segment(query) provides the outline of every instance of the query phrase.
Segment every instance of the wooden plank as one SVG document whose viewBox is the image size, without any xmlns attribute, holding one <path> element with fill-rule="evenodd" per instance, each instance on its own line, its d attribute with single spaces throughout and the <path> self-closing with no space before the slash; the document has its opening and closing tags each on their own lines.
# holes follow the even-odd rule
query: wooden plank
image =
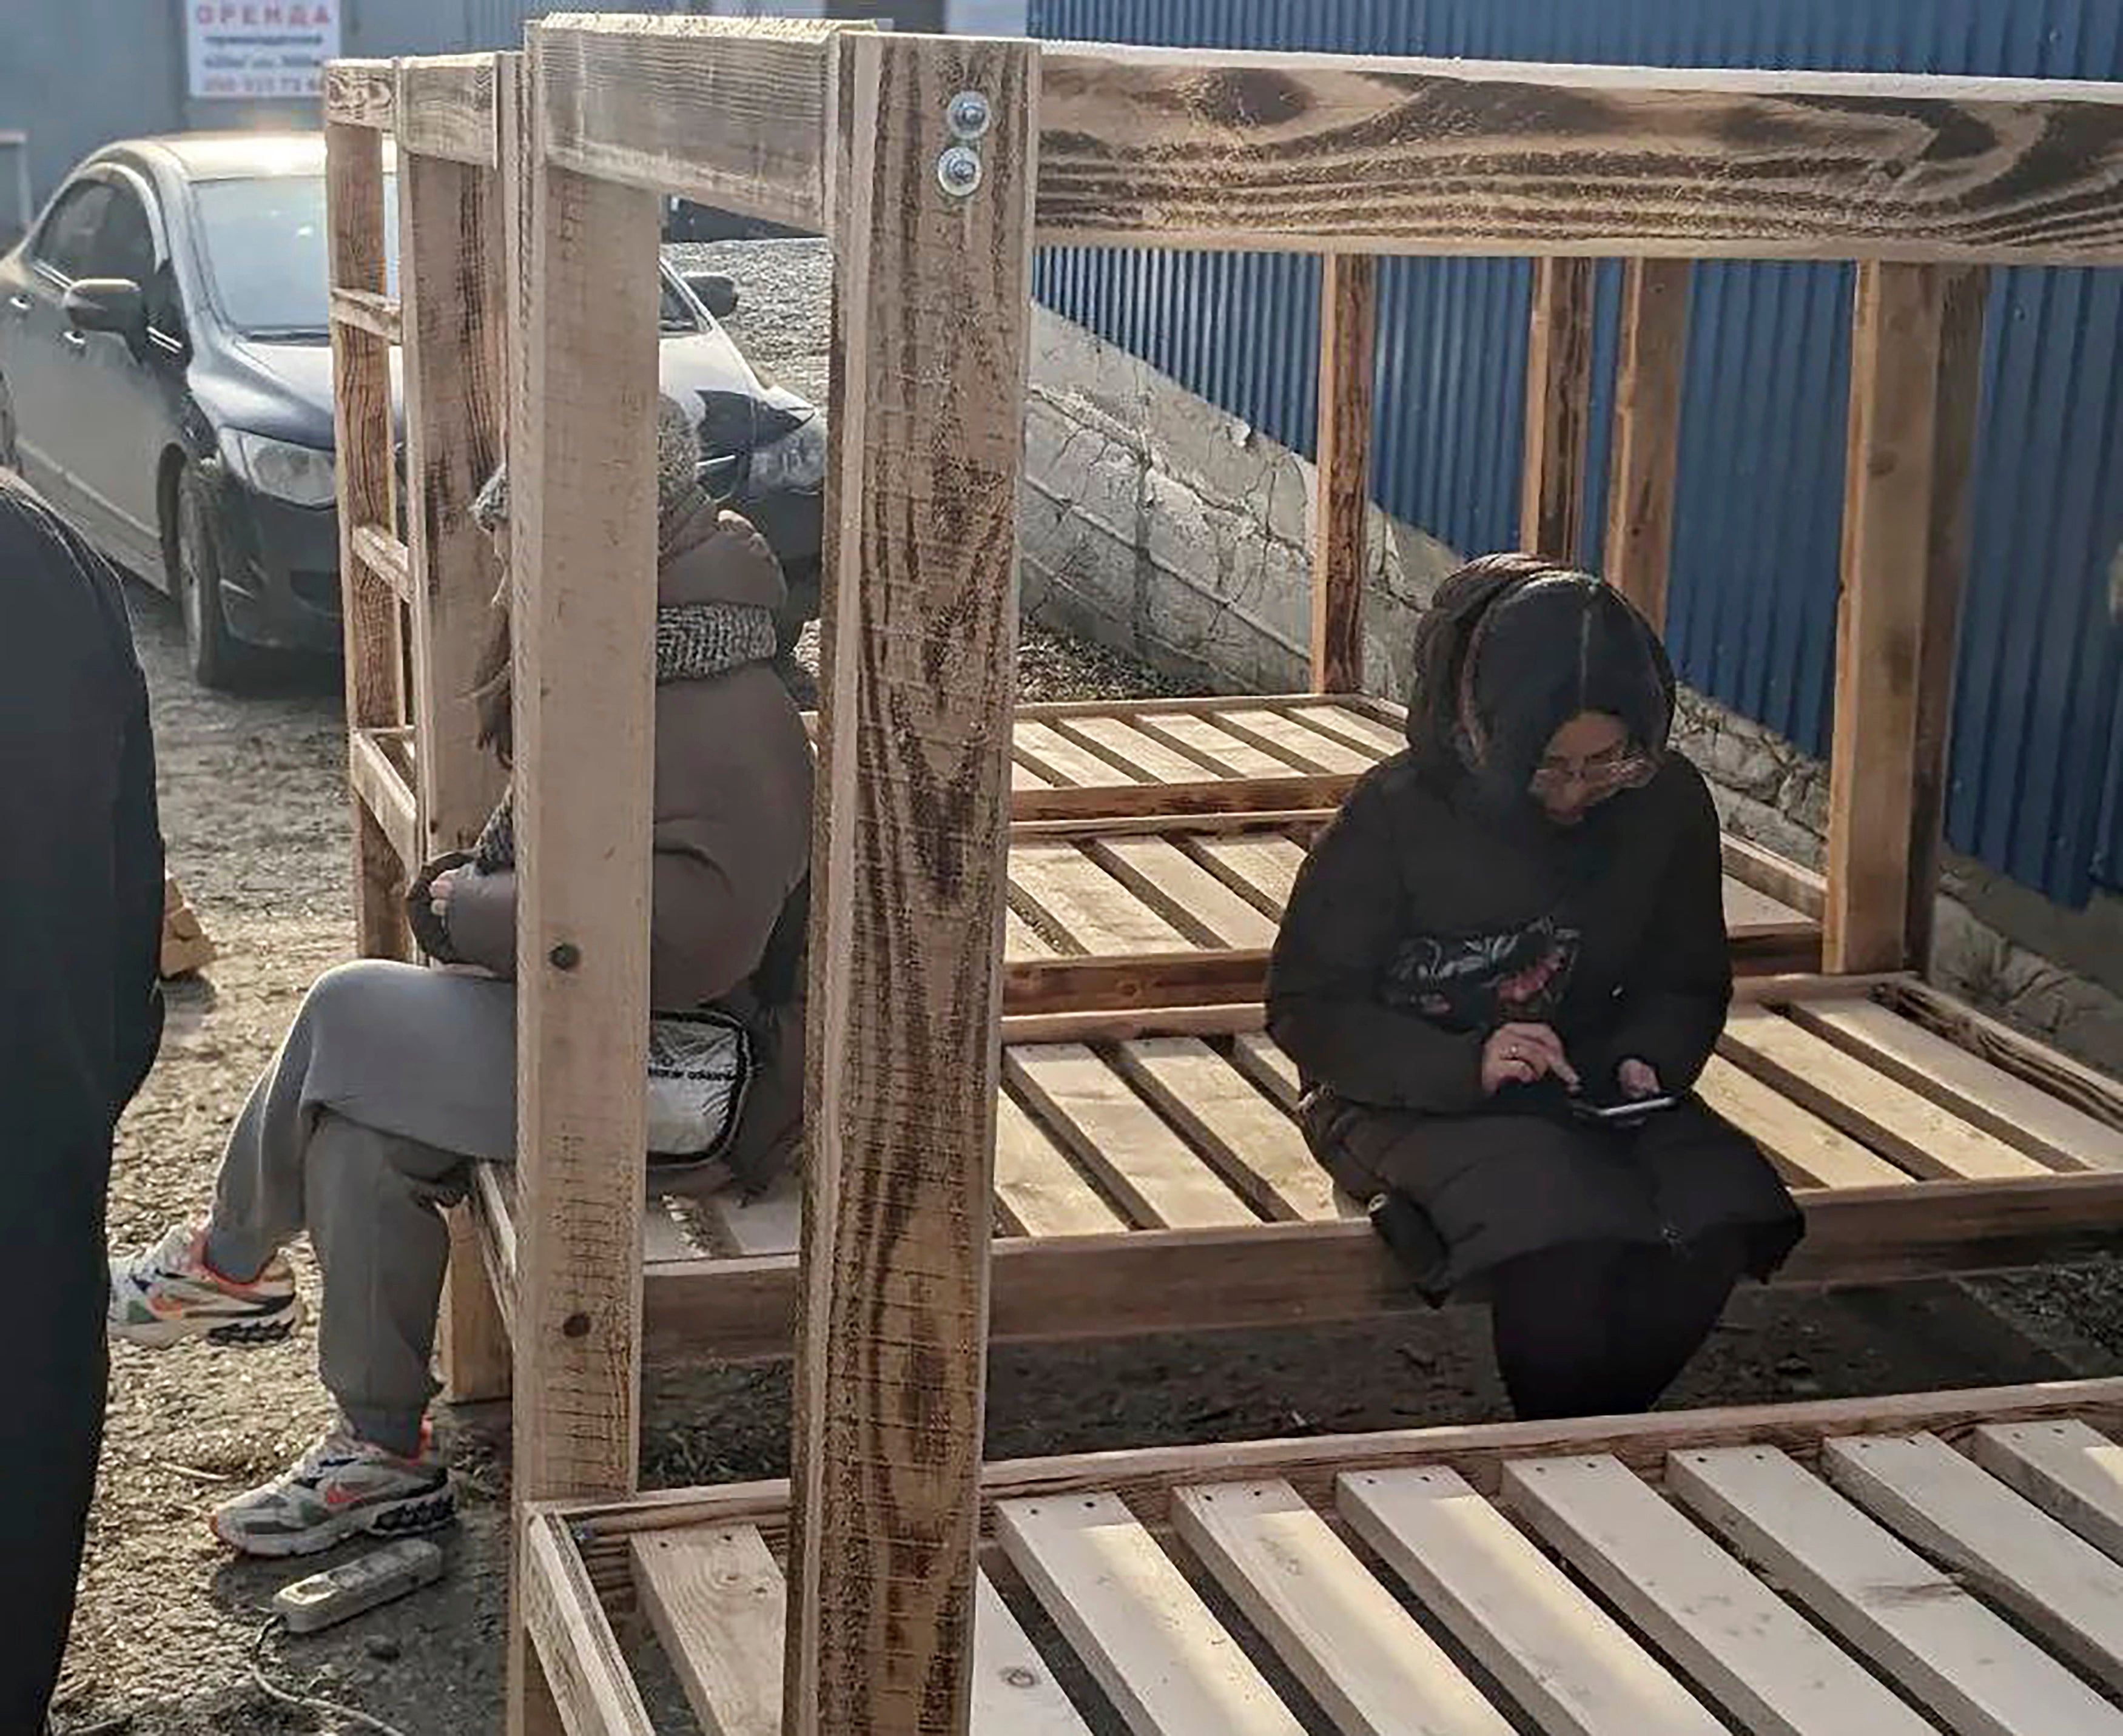
<svg viewBox="0 0 2123 1736">
<path fill-rule="evenodd" d="M 394 128 L 396 87 L 391 60 L 340 59 L 328 62 L 324 73 L 323 116 L 326 123 L 387 132 Z"/>
<path fill-rule="evenodd" d="M 1664 631 L 1680 437 L 1682 379 L 1686 359 L 1689 265 L 1688 260 L 1639 259 L 1624 260 L 1603 555 L 1604 575 L 1657 630 Z"/>
<path fill-rule="evenodd" d="M 1164 1123 L 1097 1055 L 1078 1044 L 1015 1048 L 1003 1057 L 1004 1070 L 1012 1088 L 1044 1125 L 1140 1225 L 1179 1228 L 1257 1222 L 1255 1216 L 1178 1133 Z"/>
<path fill-rule="evenodd" d="M 1260 809 L 1217 813 L 1180 812 L 1129 815 L 1084 815 L 1073 818 L 1033 819 L 1013 818 L 1012 838 L 1061 838 L 1078 840 L 1118 833 L 1140 835 L 1182 835 L 1191 837 L 1283 836 L 1303 849 L 1313 836 L 1334 817 L 1333 808 L 1291 809 Z"/>
<path fill-rule="evenodd" d="M 1044 791 L 1054 787 L 1052 781 L 1038 770 L 1024 763 L 1022 760 L 1013 758 L 1010 768 L 1010 784 L 1013 791 Z"/>
<path fill-rule="evenodd" d="M 1590 259 L 1548 257 L 1534 261 L 1526 367 L 1519 537 L 1521 549 L 1569 567 L 1584 561 L 1586 472 L 1591 416 L 1593 325 L 1593 268 Z"/>
<path fill-rule="evenodd" d="M 836 365 L 830 413 L 827 570 L 863 577 L 827 589 L 809 994 L 804 1305 L 796 1348 L 786 1732 L 964 1730 L 970 1703 L 995 1133 L 1017 600 L 1017 540 L 1029 328 L 1036 49 L 1027 43 L 852 31 L 832 55 Z M 775 172 L 767 135 L 805 144 L 804 119 L 755 105 L 776 92 L 762 81 L 724 114 L 710 77 L 669 110 L 690 152 L 696 128 L 749 141 L 759 180 Z M 982 93 L 991 115 L 977 192 L 962 199 L 939 185 L 939 121 L 963 91 Z"/>
<path fill-rule="evenodd" d="M 2123 264 L 2123 218 L 2107 197 L 2123 174 L 2123 104 L 2111 87 L 2088 82 L 1554 65 L 1057 44 L 1043 49 L 1040 244 L 1314 251 L 1823 259 L 1862 257 L 2015 263 Z M 1872 167 L 1883 162 L 1925 166 L 1885 184 Z M 2069 136 L 2069 152 L 2049 154 L 2045 141 Z"/>
<path fill-rule="evenodd" d="M 1118 717 L 1088 717 L 1057 720 L 1050 726 L 1026 724 L 1020 728 L 1048 727 L 1052 733 L 1077 744 L 1094 748 L 1119 768 L 1124 776 L 1142 781 L 1198 782 L 1206 767 L 1200 759 L 1180 752 Z"/>
<path fill-rule="evenodd" d="M 1085 1724 L 986 1573 L 977 1580 L 972 1727 L 983 1736 L 1090 1736 Z"/>
<path fill-rule="evenodd" d="M 334 288 L 329 293 L 330 318 L 394 344 L 401 340 L 402 325 L 400 303 L 382 293 Z"/>
<path fill-rule="evenodd" d="M 1244 894 L 1263 913 L 1279 919 L 1294 891 L 1296 879 L 1308 854 L 1303 846 L 1287 838 L 1204 836 L 1182 840 L 1182 847 Z"/>
<path fill-rule="evenodd" d="M 1289 706 L 1289 714 L 1311 727 L 1324 730 L 1355 746 L 1369 749 L 1375 760 L 1390 758 L 1406 750 L 1408 744 L 1404 726 L 1385 723 L 1347 705 L 1338 706 L 1313 704 Z"/>
<path fill-rule="evenodd" d="M 1908 976 L 1898 976 L 1864 989 L 1905 1017 L 1910 1018 L 2010 1073 L 2038 1085 L 2046 1093 L 2110 1125 L 2123 1128 L 2123 1086 L 2056 1049 Z"/>
<path fill-rule="evenodd" d="M 1830 972 L 1921 966 L 1931 925 L 1928 907 L 1936 891 L 1937 842 L 1959 595 L 1966 561 L 1965 491 L 1980 361 L 1981 284 L 1967 270 L 1878 264 L 1859 270 L 1854 303 L 1827 857 L 1825 961 Z"/>
<path fill-rule="evenodd" d="M 492 54 L 424 56 L 400 62 L 397 72 L 396 134 L 399 149 L 410 159 L 438 160 L 477 169 L 492 170 L 498 166 L 498 108 L 496 57 Z"/>
<path fill-rule="evenodd" d="M 1183 1487 L 1174 1493 L 1171 1512 L 1175 1531 L 1345 1736 L 1507 1736 L 1511 1728 L 1394 1597 L 1286 1481 Z"/>
<path fill-rule="evenodd" d="M 1779 856 L 1754 842 L 1726 833 L 1720 838 L 1724 875 L 1768 894 L 1814 920 L 1819 921 L 1825 905 L 1826 887 L 1825 877 L 1815 870 Z"/>
<path fill-rule="evenodd" d="M 1978 1428 L 1971 1437 L 1971 1447 L 1976 1462 L 2030 1502 L 2119 1561 L 2123 1561 L 2123 1447 L 2079 1419 L 2060 1419 L 2039 1422 L 2003 1423 Z"/>
<path fill-rule="evenodd" d="M 1723 1726 L 1462 1477 L 1450 1468 L 1353 1472 L 1338 1480 L 1339 1513 L 1548 1736 L 1722 1736 Z"/>
<path fill-rule="evenodd" d="M 373 334 L 336 322 L 331 326 L 345 711 L 349 730 L 394 726 L 405 720 L 398 598 L 387 583 L 362 562 L 354 535 L 357 527 L 396 523 L 389 344 Z M 389 123 L 387 99 L 382 119 L 330 123 L 326 129 L 329 286 L 381 296 L 386 289 L 382 139 L 374 127 Z M 404 958 L 410 948 L 401 898 L 402 866 L 381 826 L 357 797 L 354 801 L 356 944 L 361 955 Z M 367 101 L 368 63 L 336 62 L 326 82 L 349 106 Z"/>
<path fill-rule="evenodd" d="M 1254 743 L 1219 728 L 1208 714 L 1197 715 L 1183 712 L 1138 713 L 1133 720 L 1138 728 L 1198 758 L 1221 777 L 1246 779 L 1287 779 L 1292 768 L 1286 758 L 1267 752 Z"/>
<path fill-rule="evenodd" d="M 1014 910 L 1006 908 L 1005 914 L 1005 957 L 1010 959 L 1053 957 L 1057 949 L 1047 942 L 1035 929 Z"/>
<path fill-rule="evenodd" d="M 1146 954 L 1135 953 L 1097 957 L 1066 956 L 1005 962 L 1005 1011 L 1011 1015 L 1094 1011 L 1146 1011 L 1179 1006 L 1226 1006 L 1235 1002 L 1257 1000 L 1263 995 L 1270 954 L 1266 949 L 1208 950 Z"/>
<path fill-rule="evenodd" d="M 1232 1049 L 1235 1065 L 1263 1089 L 1272 1099 L 1292 1113 L 1296 1110 L 1302 1086 L 1296 1064 L 1265 1032 L 1244 1034 L 1235 1039 Z"/>
<path fill-rule="evenodd" d="M 1240 1033 L 1257 1033 L 1264 1027 L 1264 1008 L 1257 1002 L 1141 1009 L 1094 1009 L 1083 1011 L 1005 1016 L 1000 1024 L 1004 1044 L 1053 1043 L 1114 1043 L 1155 1035 L 1229 1036 Z"/>
<path fill-rule="evenodd" d="M 1062 843 L 1019 843 L 1010 852 L 1008 870 L 1011 889 L 1023 907 L 1037 912 L 1052 927 L 1091 953 L 1184 950 L 1192 939 L 1142 901 L 1076 846 Z"/>
<path fill-rule="evenodd" d="M 1111 782 L 1102 786 L 1020 791 L 1013 799 L 1013 816 L 1017 820 L 1095 820 L 1133 816 L 1155 819 L 1179 815 L 1246 814 L 1334 809 L 1346 799 L 1356 781 L 1354 773 L 1306 774 L 1294 771 L 1286 759 L 1279 762 L 1282 775 L 1259 777 L 1206 777 L 1203 781 L 1188 784 Z M 1162 720 L 1142 720 L 1141 728 L 1161 730 Z"/>
<path fill-rule="evenodd" d="M 1006 1502 L 995 1508 L 995 1528 L 1010 1559 L 1136 1736 L 1301 1736 L 1302 1727 L 1215 1617 L 1172 1560 L 1122 1503 L 1109 1495 L 1094 1494 L 1063 1502 Z"/>
<path fill-rule="evenodd" d="M 1118 761 L 1060 733 L 1055 726 L 1040 721 L 1019 719 L 1014 726 L 1013 739 L 1016 753 L 1056 781 L 1078 786 L 1099 786 L 1149 781 L 1146 775 L 1128 771 Z"/>
<path fill-rule="evenodd" d="M 1759 1008 L 1735 1006 L 1728 1016 L 1718 1050 L 1735 1063 L 1913 1174 L 1974 1180 L 2043 1175 L 2043 1166 L 1797 1025 L 1784 1016 Z"/>
<path fill-rule="evenodd" d="M 1066 1236 L 1119 1232 L 1128 1228 L 1127 1222 L 1081 1175 L 1047 1132 L 1006 1092 L 999 1098 L 996 1164 L 996 1194 L 999 1213 L 1010 1231 L 1027 1236 Z"/>
<path fill-rule="evenodd" d="M 1313 1157 L 1292 1120 L 1230 1063 L 1197 1037 L 1169 1036 L 1123 1042 L 1114 1053 L 1113 1067 L 1220 1170 L 1226 1180 L 1265 1218 L 1279 1220 L 1329 1220 L 1343 1214 L 1332 1180 Z"/>
<path fill-rule="evenodd" d="M 1721 1056 L 1712 1056 L 1695 1087 L 1704 1104 L 1755 1140 L 1787 1183 L 1798 1188 L 1914 1185 L 1914 1178 Z"/>
<path fill-rule="evenodd" d="M 410 603 L 412 594 L 409 554 L 405 542 L 374 524 L 357 523 L 349 535 L 354 553 L 368 572 L 385 581 L 398 603 Z"/>
<path fill-rule="evenodd" d="M 522 1628 L 540 1673 L 542 1724 L 531 1726 L 541 1735 L 563 1729 L 573 1736 L 654 1736 L 654 1727 L 581 1558 L 561 1522 L 546 1514 L 528 1518 L 519 1584 Z"/>
<path fill-rule="evenodd" d="M 1116 837 L 1092 841 L 1084 852 L 1134 892 L 1190 940 L 1207 947 L 1272 948 L 1278 923 L 1167 838 Z"/>
<path fill-rule="evenodd" d="M 2109 1736 L 2123 1729 L 2123 1715 L 1844 1499 L 1774 1448 L 1763 1446 L 1679 1452 L 1669 1459 L 1668 1488 L 1709 1526 L 1960 1736 Z"/>
<path fill-rule="evenodd" d="M 829 152 L 829 46 L 835 26 L 813 20 L 556 14 L 527 30 L 527 46 L 551 95 L 542 144 L 550 160 L 582 172 L 813 232 L 822 231 L 838 217 L 825 207 L 825 166 Z"/>
<path fill-rule="evenodd" d="M 2123 1131 L 2097 1120 L 1868 998 L 1811 1002 L 1793 1009 L 1791 1016 L 1797 1024 L 2054 1170 L 2123 1170 Z"/>
<path fill-rule="evenodd" d="M 1503 1493 L 1516 1513 L 1614 1608 L 1753 1736 L 1932 1736 L 1933 1728 L 1616 1459 L 1603 1456 L 1517 1461 L 1503 1467 Z"/>
<path fill-rule="evenodd" d="M 705 1736 L 780 1736 L 785 1592 L 782 1574 L 759 1531 L 750 1525 L 646 1532 L 631 1540 L 631 1565 L 642 1606 Z"/>
<path fill-rule="evenodd" d="M 1824 1453 L 1824 1466 L 1831 1484 L 1928 1556 L 2018 1616 L 2022 1623 L 2113 1689 L 2123 1682 L 2123 1568 L 1935 1437 L 1830 1441 Z"/>
<path fill-rule="evenodd" d="M 1376 764 L 1376 757 L 1368 752 L 1348 748 L 1332 737 L 1309 729 L 1282 712 L 1266 707 L 1243 707 L 1220 711 L 1216 720 L 1219 727 L 1268 751 L 1285 757 L 1300 772 L 1359 776 Z"/>
<path fill-rule="evenodd" d="M 1377 296 L 1375 261 L 1369 256 L 1329 254 L 1322 261 L 1319 391 L 1311 579 L 1311 669 L 1313 687 L 1321 692 L 1361 692 L 1363 687 L 1363 623 Z"/>
<path fill-rule="evenodd" d="M 691 1260 L 699 1253 L 663 1196 L 652 1194 L 644 1203 L 641 1218 L 644 1264 Z M 793 1240 L 787 1246 L 792 1251 L 795 1245 Z"/>
<path fill-rule="evenodd" d="M 367 733 L 356 729 L 349 733 L 349 778 L 357 798 L 382 833 L 398 861 L 410 872 L 423 861 L 415 795 L 391 759 Z"/>
<path fill-rule="evenodd" d="M 803 1190 L 800 1175 L 785 1171 L 757 1194 L 747 1194 L 734 1188 L 720 1189 L 696 1203 L 696 1218 L 719 1252 L 738 1258 L 795 1252 L 800 1244 L 803 1218 Z"/>
<path fill-rule="evenodd" d="M 1723 909 L 1728 931 L 1796 930 L 1817 929 L 1818 922 L 1771 896 L 1728 875 L 1722 882 Z"/>
</svg>

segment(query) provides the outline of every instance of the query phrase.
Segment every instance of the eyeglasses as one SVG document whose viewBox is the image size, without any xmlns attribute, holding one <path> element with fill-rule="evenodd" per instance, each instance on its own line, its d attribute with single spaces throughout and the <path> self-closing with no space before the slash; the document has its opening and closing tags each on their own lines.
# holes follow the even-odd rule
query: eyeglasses
<svg viewBox="0 0 2123 1736">
<path fill-rule="evenodd" d="M 1587 795 L 1596 798 L 1647 784 L 1657 772 L 1656 762 L 1641 750 L 1630 744 L 1573 763 L 1559 761 L 1545 761 L 1533 772 L 1529 786 L 1535 797 L 1544 799 L 1560 795 L 1574 784 L 1582 785 Z"/>
</svg>

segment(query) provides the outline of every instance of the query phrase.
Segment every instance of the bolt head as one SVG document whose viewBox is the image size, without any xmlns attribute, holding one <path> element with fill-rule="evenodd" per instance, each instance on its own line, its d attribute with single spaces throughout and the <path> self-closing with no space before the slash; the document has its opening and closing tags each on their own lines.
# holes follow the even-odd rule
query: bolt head
<svg viewBox="0 0 2123 1736">
<path fill-rule="evenodd" d="M 947 110 L 947 122 L 954 136 L 963 141 L 974 140 L 986 134 L 991 126 L 993 115 L 987 96 L 978 91 L 965 91 L 952 98 Z"/>
<path fill-rule="evenodd" d="M 968 197 L 981 184 L 984 171 L 978 154 L 963 144 L 947 148 L 938 159 L 937 178 L 944 192 L 956 197 Z"/>
<path fill-rule="evenodd" d="M 580 950 L 573 943 L 563 941 L 555 945 L 549 952 L 549 960 L 555 968 L 562 971 L 571 971 L 577 968 L 581 959 Z"/>
</svg>

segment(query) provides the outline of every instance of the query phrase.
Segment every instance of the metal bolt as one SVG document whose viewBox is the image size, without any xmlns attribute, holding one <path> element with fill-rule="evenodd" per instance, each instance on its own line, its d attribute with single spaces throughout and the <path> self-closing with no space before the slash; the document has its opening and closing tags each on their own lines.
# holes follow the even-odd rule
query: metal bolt
<svg viewBox="0 0 2123 1736">
<path fill-rule="evenodd" d="M 1033 1671 L 1020 1665 L 1013 1665 L 1005 1668 L 1002 1678 L 1006 1686 L 1018 1689 L 1029 1689 L 1038 1686 L 1039 1678 Z"/>
<path fill-rule="evenodd" d="M 567 1316 L 561 1325 L 564 1335 L 571 1339 L 579 1339 L 587 1335 L 591 1329 L 590 1319 L 585 1313 L 577 1312 Z"/>
<path fill-rule="evenodd" d="M 579 964 L 581 959 L 580 950 L 574 944 L 563 941 L 555 945 L 549 952 L 549 960 L 555 968 L 562 971 L 572 971 Z"/>
<path fill-rule="evenodd" d="M 948 148 L 938 159 L 937 173 L 940 184 L 948 195 L 961 198 L 970 196 L 980 185 L 984 174 L 982 162 L 977 152 L 963 144 Z"/>
<path fill-rule="evenodd" d="M 947 108 L 947 123 L 954 136 L 963 141 L 978 139 L 989 130 L 992 118 L 991 106 L 985 95 L 977 91 L 965 91 L 952 98 Z"/>
</svg>

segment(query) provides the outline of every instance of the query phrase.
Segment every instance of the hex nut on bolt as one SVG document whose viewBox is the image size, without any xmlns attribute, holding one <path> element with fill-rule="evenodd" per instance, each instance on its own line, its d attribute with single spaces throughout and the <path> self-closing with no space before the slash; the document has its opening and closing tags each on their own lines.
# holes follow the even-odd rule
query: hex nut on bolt
<svg viewBox="0 0 2123 1736">
<path fill-rule="evenodd" d="M 962 141 L 972 141 L 985 135 L 991 124 L 991 110 L 987 96 L 978 91 L 965 91 L 953 97 L 947 109 L 947 123 L 954 136 Z"/>
<path fill-rule="evenodd" d="M 977 152 L 963 144 L 947 148 L 937 162 L 937 176 L 940 185 L 949 195 L 962 198 L 971 195 L 980 186 L 983 174 L 982 161 Z"/>
</svg>

